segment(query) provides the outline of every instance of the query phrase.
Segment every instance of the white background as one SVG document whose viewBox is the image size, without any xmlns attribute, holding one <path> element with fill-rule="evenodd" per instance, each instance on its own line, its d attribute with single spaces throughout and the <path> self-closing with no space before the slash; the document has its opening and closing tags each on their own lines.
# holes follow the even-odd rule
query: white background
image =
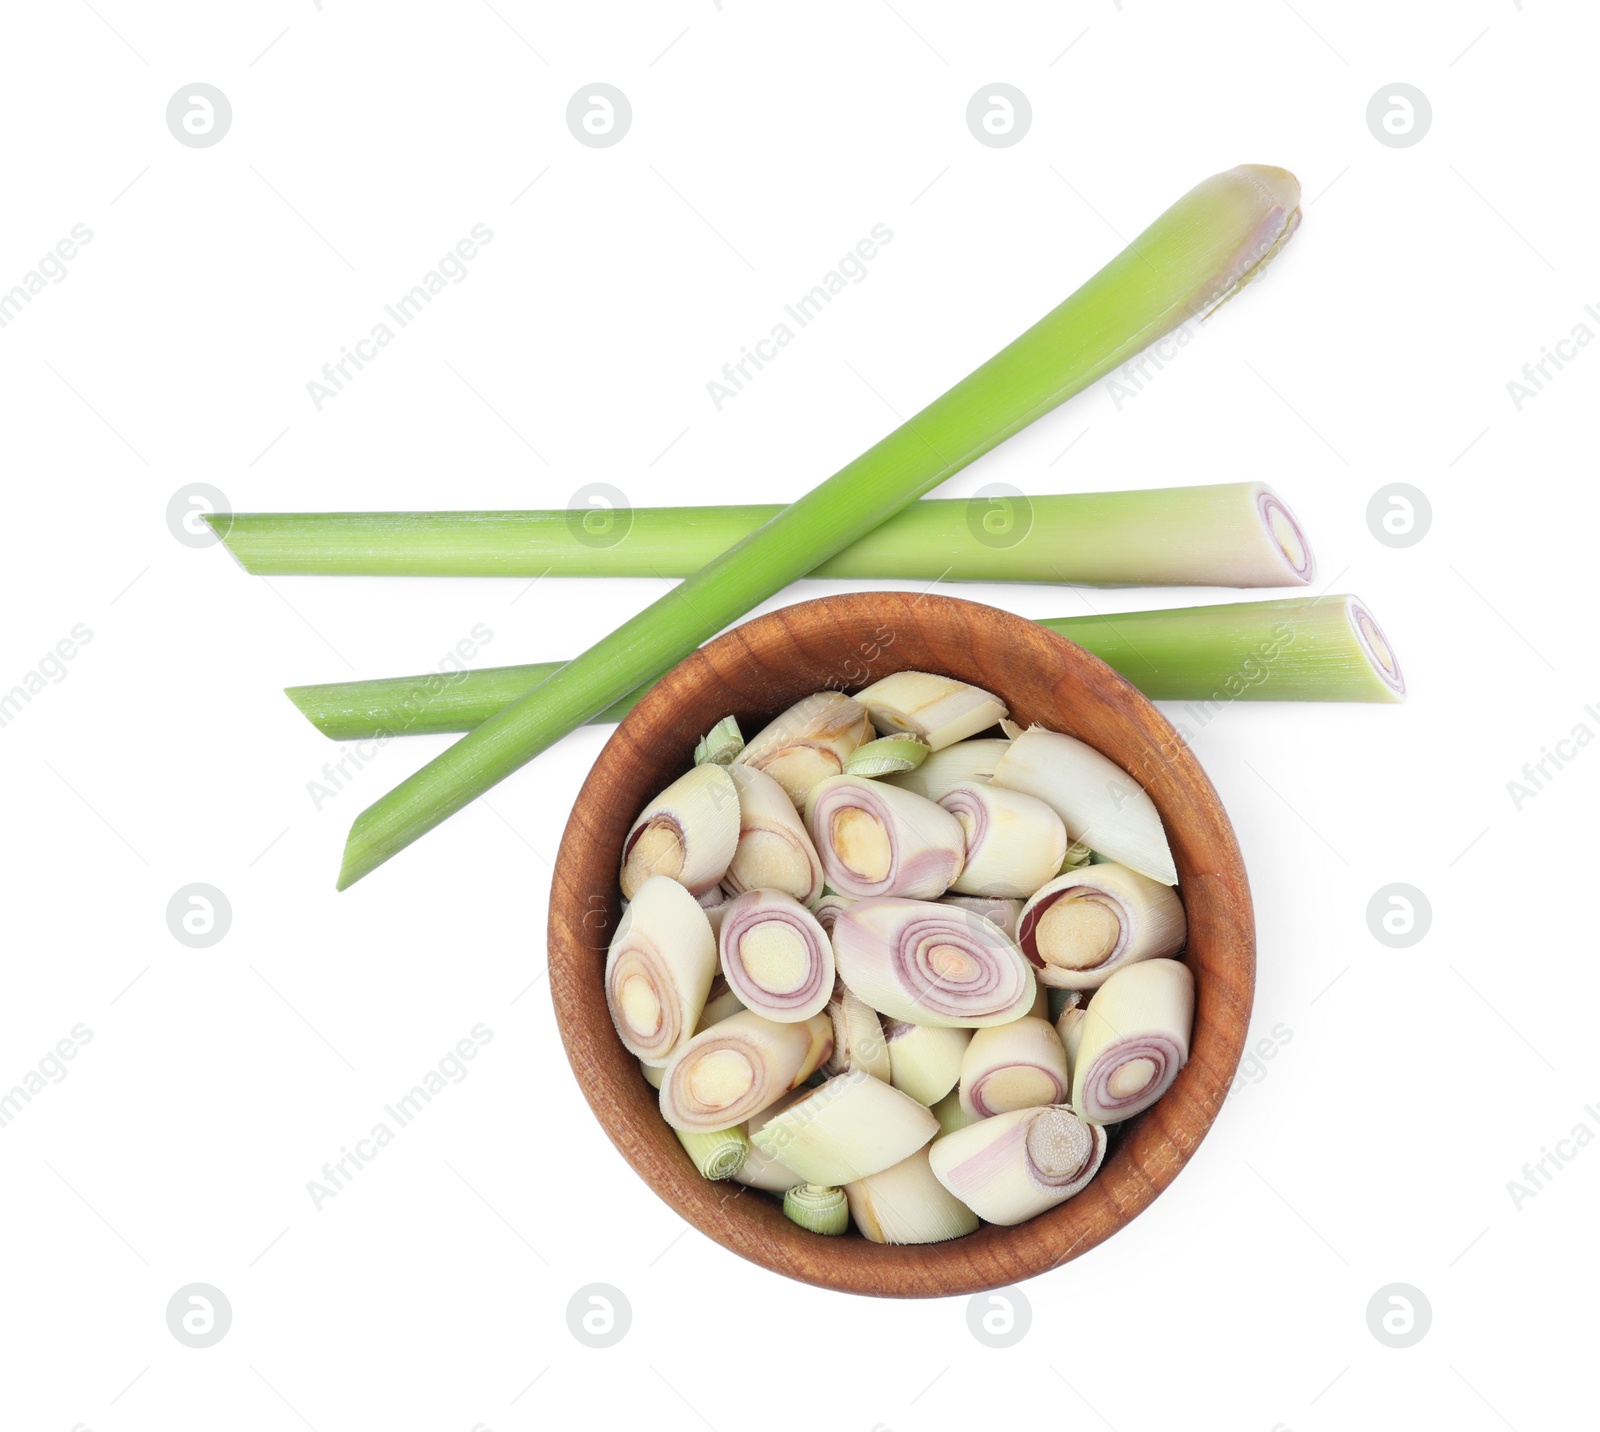
<svg viewBox="0 0 1600 1432">
<path fill-rule="evenodd" d="M 549 1423 L 967 1429 L 1002 1418 L 1109 1428 L 1558 1427 L 1589 1421 L 1599 1151 L 1586 1147 L 1518 1209 L 1506 1186 L 1600 1104 L 1591 923 L 1593 746 L 1517 811 L 1505 785 L 1600 700 L 1593 660 L 1593 349 L 1517 411 L 1505 385 L 1596 302 L 1592 13 L 1553 3 L 954 3 L 568 5 L 60 4 L 6 10 L 4 289 L 81 222 L 95 237 L 0 336 L 8 522 L 0 689 L 19 681 L 79 622 L 93 639 L 1 733 L 6 911 L 0 1086 L 10 1086 L 81 1021 L 94 1039 L 0 1134 L 5 1223 L 2 1421 L 29 1429 L 529 1428 Z M 684 1227 L 633 1175 L 596 1127 L 562 1056 L 541 971 L 549 860 L 603 728 L 578 734 L 352 891 L 332 891 L 349 820 L 444 741 L 395 741 L 318 811 L 307 789 L 336 751 L 278 694 L 283 684 L 427 670 L 480 622 L 485 664 L 569 656 L 657 595 L 661 583 L 248 579 L 220 549 L 181 546 L 164 520 L 171 495 L 199 480 L 244 509 L 563 506 L 582 483 L 609 481 L 637 504 L 782 498 L 823 477 L 1041 315 L 1191 183 L 1242 160 L 1283 164 L 1304 182 L 1305 226 L 1269 275 L 1131 402 L 1092 390 L 966 472 L 949 493 L 1003 480 L 1030 492 L 1268 478 L 1309 526 L 1324 586 L 1365 597 L 1393 638 L 1415 694 L 1404 708 L 1235 706 L 1195 740 L 1240 832 L 1262 936 L 1255 1037 L 1292 1033 L 1233 1099 L 1178 1184 L 1112 1243 L 1026 1287 L 1032 1331 L 1006 1352 L 969 1335 L 964 1301 L 888 1304 L 810 1290 L 744 1263 Z M 869 273 L 720 413 L 704 385 L 878 222 L 894 231 Z M 494 231 L 469 273 L 319 413 L 305 385 L 478 222 Z M 318 1212 L 306 1184 L 479 1021 L 494 1038 L 449 1091 Z M 980 588 L 963 593 L 1040 616 L 1210 600 L 1211 593 Z M 583 148 L 564 125 L 568 96 L 597 80 L 629 95 L 634 126 L 615 148 Z M 969 96 L 1001 80 L 1031 97 L 1033 129 L 1012 149 L 983 148 L 964 125 Z M 163 121 L 173 91 L 198 80 L 225 91 L 235 118 L 215 148 L 180 146 Z M 1367 900 L 1395 880 L 1425 891 L 1434 917 L 1422 943 L 1393 951 L 1368 933 Z M 167 1332 L 168 1297 L 195 1280 L 223 1289 L 234 1311 L 227 1337 L 196 1351 Z M 1399 80 L 1428 94 L 1433 129 L 1410 149 L 1380 145 L 1364 121 L 1369 97 Z M 1419 1345 L 1395 1351 L 1368 1332 L 1367 1300 L 1392 1281 L 1422 1289 L 1434 1319 Z M 592 1282 L 623 1290 L 634 1321 L 613 1349 L 581 1347 L 565 1322 L 570 1295 Z M 1399 479 L 1432 499 L 1428 537 L 1393 551 L 1367 529 L 1368 498 Z M 232 929 L 201 951 L 168 934 L 168 898 L 196 880 L 227 893 Z"/>
</svg>

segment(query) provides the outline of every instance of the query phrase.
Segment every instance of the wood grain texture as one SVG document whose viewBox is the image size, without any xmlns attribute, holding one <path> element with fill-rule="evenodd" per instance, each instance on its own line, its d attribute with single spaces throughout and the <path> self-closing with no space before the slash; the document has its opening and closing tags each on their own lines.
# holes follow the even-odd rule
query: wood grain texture
<svg viewBox="0 0 1600 1432">
<path fill-rule="evenodd" d="M 1208 778 L 1175 731 L 1143 695 L 1085 650 L 1014 614 L 959 599 L 898 593 L 861 593 L 806 602 L 757 618 L 715 640 L 670 672 L 614 732 L 583 787 L 564 834 L 553 878 L 549 925 L 551 989 L 562 1037 L 579 1085 L 608 1135 L 648 1184 L 697 1228 L 735 1252 L 781 1274 L 839 1291 L 895 1297 L 960 1295 L 1013 1284 L 1079 1256 L 1133 1220 L 1175 1177 L 1212 1125 L 1243 1050 L 1254 988 L 1254 928 L 1246 877 L 1232 829 Z M 658 1111 L 657 1097 L 615 1035 L 602 989 L 605 952 L 621 911 L 617 875 L 624 834 L 645 802 L 690 766 L 694 744 L 716 721 L 732 713 L 748 735 L 800 697 L 828 686 L 851 691 L 904 668 L 944 673 L 994 691 L 1023 726 L 1035 722 L 1084 739 L 1137 777 L 1160 810 L 1176 862 L 1189 925 L 1187 960 L 1196 978 L 1197 1001 L 1191 1060 L 1158 1105 L 1116 1132 L 1106 1164 L 1085 1192 L 1018 1228 L 991 1227 L 948 1243 L 911 1247 L 878 1246 L 855 1235 L 825 1239 L 796 1228 L 767 1196 L 701 1180 Z"/>
</svg>

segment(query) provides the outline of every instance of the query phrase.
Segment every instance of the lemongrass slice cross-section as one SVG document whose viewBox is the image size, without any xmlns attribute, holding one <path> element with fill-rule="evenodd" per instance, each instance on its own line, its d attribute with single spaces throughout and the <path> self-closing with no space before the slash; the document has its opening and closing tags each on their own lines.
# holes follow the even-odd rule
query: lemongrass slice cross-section
<svg viewBox="0 0 1600 1432">
<path fill-rule="evenodd" d="M 1194 1006 L 1194 986 L 1191 971 L 1179 961 L 1160 959 L 1131 964 L 1115 972 L 1094 994 L 1076 1031 L 1078 1043 L 1072 1078 L 1072 1107 L 1089 1123 L 1105 1124 L 1130 1118 L 1153 1105 L 1170 1087 L 1189 1058 Z"/>
<path fill-rule="evenodd" d="M 984 738 L 961 741 L 932 753 L 915 769 L 883 778 L 889 783 L 937 802 L 954 787 L 967 782 L 986 783 L 1010 744 L 1009 739 Z"/>
<path fill-rule="evenodd" d="M 653 875 L 664 875 L 676 880 L 697 896 L 715 888 L 723 878 L 736 850 L 739 833 L 739 800 L 727 768 L 709 762 L 692 768 L 653 799 L 635 821 L 624 842 L 620 879 L 623 896 L 631 901 L 640 886 Z"/>
<path fill-rule="evenodd" d="M 733 899 L 722 921 L 718 938 L 722 969 L 730 990 L 748 1009 L 776 1022 L 796 1022 L 820 1013 L 828 1003 L 835 985 L 835 959 L 830 939 L 814 915 L 790 895 L 775 889 L 752 889 Z"/>
<path fill-rule="evenodd" d="M 1064 1202 L 1087 1186 L 1103 1160 L 1107 1144 L 1106 1130 L 1084 1123 L 1071 1110 L 1057 1105 L 1017 1110 L 985 1119 L 937 1139 L 929 1149 L 930 1167 L 943 1186 L 984 1220 L 1006 1226 L 1018 1224 Z"/>
<path fill-rule="evenodd" d="M 964 866 L 950 887 L 958 893 L 1003 898 L 1027 898 L 1060 870 L 1069 844 L 1064 824 L 1053 808 L 1039 798 L 989 783 L 965 782 L 951 789 L 937 803 L 957 819 L 965 837 Z"/>
<path fill-rule="evenodd" d="M 705 912 L 683 886 L 663 875 L 644 881 L 623 913 L 606 955 L 605 986 L 608 1008 L 623 1047 L 646 1063 L 663 1066 L 691 1039 L 702 1014 L 716 969 L 716 941 Z"/>
<path fill-rule="evenodd" d="M 1041 886 L 1023 907 L 1017 939 L 1041 983 L 1052 988 L 1097 989 L 1116 971 L 1141 960 L 1172 957 L 1184 948 L 1187 932 L 1185 912 L 1176 890 L 1120 864 L 1101 863 L 1064 874 Z"/>
<path fill-rule="evenodd" d="M 1029 1016 L 1006 1025 L 977 1031 L 964 1052 L 960 1074 L 960 1099 L 963 1110 L 978 1118 L 987 1118 L 1019 1109 L 1065 1103 L 1069 1093 L 1069 1068 L 1060 1036 L 1047 1020 Z"/>
<path fill-rule="evenodd" d="M 822 691 L 802 699 L 776 718 L 746 743 L 734 763 L 760 769 L 778 781 L 796 807 L 802 807 L 812 787 L 820 780 L 842 772 L 846 760 L 857 747 L 875 735 L 865 708 L 839 691 Z"/>
<path fill-rule="evenodd" d="M 920 1025 L 894 1020 L 885 1031 L 889 1055 L 891 1084 L 926 1106 L 933 1106 L 955 1087 L 961 1075 L 963 1056 L 973 1036 L 972 1030 L 944 1026 Z"/>
<path fill-rule="evenodd" d="M 834 993 L 827 1006 L 827 1012 L 834 1028 L 834 1049 L 824 1065 L 824 1072 L 837 1075 L 851 1068 L 862 1068 L 873 1077 L 887 1082 L 891 1080 L 890 1054 L 881 1019 L 877 1012 L 857 997 L 841 982 L 836 982 Z"/>
<path fill-rule="evenodd" d="M 964 910 L 990 921 L 1012 938 L 1016 937 L 1023 901 L 1019 899 L 951 894 L 940 897 L 938 903 Z"/>
<path fill-rule="evenodd" d="M 788 794 L 774 778 L 753 767 L 734 764 L 727 768 L 739 798 L 739 831 L 736 848 L 721 885 L 728 893 L 736 895 L 755 889 L 781 890 L 808 905 L 820 896 L 823 883 L 822 868 L 813 843 Z"/>
<path fill-rule="evenodd" d="M 1037 987 L 1030 967 L 1013 940 L 987 919 L 961 909 L 930 902 L 889 897 L 863 900 L 837 916 L 833 937 L 838 972 L 852 992 L 883 1015 L 917 1024 L 975 1028 L 1006 1023 L 1025 1014 L 1033 1004 Z"/>
<path fill-rule="evenodd" d="M 1177 885 L 1177 873 L 1158 811 L 1146 792 L 1126 771 L 1089 745 L 1069 736 L 1034 726 L 1014 739 L 995 767 L 991 784 L 1033 795 L 1049 804 L 1063 820 L 1071 841 L 1084 841 L 1094 850 L 1167 885 Z"/>
<path fill-rule="evenodd" d="M 677 1138 L 703 1179 L 718 1181 L 733 1178 L 742 1166 L 750 1150 L 748 1139 L 740 1127 L 709 1132 L 675 1131 Z"/>
<path fill-rule="evenodd" d="M 778 1023 L 744 1010 L 696 1034 L 669 1064 L 660 1089 L 660 1110 L 668 1125 L 684 1131 L 715 1131 L 743 1122 L 807 1079 L 828 1055 L 832 1045 L 831 1023 L 821 1014 L 797 1023 Z"/>
<path fill-rule="evenodd" d="M 836 1077 L 811 1090 L 750 1134 L 753 1145 L 801 1175 L 808 1183 L 837 1187 L 864 1178 L 910 1156 L 938 1134 L 938 1123 L 928 1109 L 897 1089 L 857 1069 Z"/>
<path fill-rule="evenodd" d="M 807 1231 L 826 1236 L 839 1236 L 848 1230 L 850 1217 L 846 1195 L 841 1189 L 806 1183 L 789 1189 L 784 1193 L 783 1208 L 785 1216 Z"/>
<path fill-rule="evenodd" d="M 869 778 L 841 775 L 822 781 L 812 789 L 806 808 L 807 823 L 830 888 L 857 897 L 892 895 L 929 899 L 944 893 L 961 870 L 965 848 L 961 826 L 955 817 L 925 798 Z"/>
<path fill-rule="evenodd" d="M 875 1243 L 905 1245 L 938 1242 L 975 1232 L 980 1219 L 936 1179 L 930 1166 L 926 1147 L 895 1165 L 844 1186 L 851 1215 L 861 1236 Z"/>
<path fill-rule="evenodd" d="M 866 708 L 878 731 L 914 734 L 925 741 L 936 752 L 992 726 L 1008 714 L 1004 703 L 987 691 L 946 676 L 909 670 L 890 674 L 856 694 L 855 699 Z"/>
</svg>

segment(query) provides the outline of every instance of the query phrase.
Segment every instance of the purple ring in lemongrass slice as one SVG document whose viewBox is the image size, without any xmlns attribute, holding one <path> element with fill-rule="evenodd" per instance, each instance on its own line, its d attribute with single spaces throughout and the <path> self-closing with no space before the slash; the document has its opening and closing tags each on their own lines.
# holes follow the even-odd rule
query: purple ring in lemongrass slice
<svg viewBox="0 0 1600 1432">
<path fill-rule="evenodd" d="M 1267 484 L 1256 484 L 1255 504 L 1264 529 L 1296 579 L 1302 583 L 1310 582 L 1314 569 L 1314 559 L 1310 545 L 1303 529 L 1280 497 Z M 1275 578 L 1268 576 L 1268 583 L 1277 584 L 1283 582 L 1280 575 Z"/>
<path fill-rule="evenodd" d="M 730 904 L 720 926 L 718 939 L 722 969 L 731 992 L 749 1009 L 776 1022 L 792 1023 L 818 1014 L 827 1006 L 835 986 L 835 959 L 829 937 L 815 917 L 792 896 L 776 889 L 754 889 L 737 896 Z"/>
<path fill-rule="evenodd" d="M 946 1189 L 985 1221 L 1008 1226 L 1021 1223 L 1069 1199 L 1089 1183 L 1103 1160 L 1107 1145 L 1106 1130 L 1085 1123 L 1066 1107 L 1025 1108 L 984 1119 L 936 1139 L 928 1152 L 932 1171 Z"/>
<path fill-rule="evenodd" d="M 831 1023 L 821 1014 L 797 1023 L 777 1023 L 746 1009 L 698 1033 L 677 1054 L 668 1066 L 659 1091 L 661 1115 L 675 1130 L 712 1132 L 743 1122 L 804 1082 L 821 1064 L 833 1047 Z"/>
<path fill-rule="evenodd" d="M 607 1004 L 623 1047 L 647 1065 L 663 1066 L 692 1039 L 716 971 L 716 943 L 708 917 L 685 887 L 667 876 L 654 876 L 642 883 L 624 912 L 608 949 L 604 976 Z"/>
<path fill-rule="evenodd" d="M 1043 884 L 1023 907 L 1018 927 L 1018 945 L 1034 966 L 1038 980 L 1047 987 L 1086 990 L 1100 987 L 1116 970 L 1144 959 L 1172 957 L 1183 949 L 1187 934 L 1186 913 L 1175 889 L 1119 864 L 1107 862 L 1072 870 Z"/>
<path fill-rule="evenodd" d="M 806 821 L 830 888 L 860 898 L 893 895 L 929 900 L 944 893 L 961 870 L 966 845 L 958 819 L 930 800 L 869 778 L 839 774 L 814 786 L 806 804 Z"/>
<path fill-rule="evenodd" d="M 1362 649 L 1367 654 L 1378 677 L 1398 698 L 1404 698 L 1407 690 L 1405 679 L 1391 645 L 1378 624 L 1364 604 L 1354 597 L 1345 597 L 1346 610 L 1351 626 Z"/>
<path fill-rule="evenodd" d="M 624 841 L 619 879 L 624 898 L 631 900 L 639 888 L 651 876 L 664 875 L 678 881 L 697 897 L 715 888 L 724 876 L 736 850 L 739 832 L 739 804 L 736 789 L 726 769 L 714 763 L 692 767 L 651 801 L 635 820 Z"/>
<path fill-rule="evenodd" d="M 804 904 L 811 904 L 822 894 L 823 870 L 810 837 L 785 789 L 772 777 L 755 767 L 735 764 L 726 768 L 737 793 L 740 826 L 737 844 L 721 886 L 731 896 L 757 889 L 784 891 Z"/>
<path fill-rule="evenodd" d="M 1007 1023 L 1026 1014 L 1034 1003 L 1037 988 L 1031 968 L 1013 941 L 990 921 L 966 911 L 931 902 L 887 897 L 862 900 L 837 916 L 833 940 L 839 976 L 860 999 L 886 1016 L 915 1024 L 976 1028 Z"/>
<path fill-rule="evenodd" d="M 962 1110 L 975 1118 L 986 1118 L 1019 1109 L 1067 1102 L 1070 1081 L 1067 1061 L 1060 1036 L 1046 1019 L 1029 1016 L 1005 1025 L 976 1031 L 963 1056 L 960 1073 L 960 1098 Z"/>
<path fill-rule="evenodd" d="M 1072 1103 L 1079 1116 L 1091 1124 L 1105 1124 L 1128 1119 L 1150 1107 L 1170 1088 L 1189 1057 L 1194 1005 L 1194 982 L 1189 968 L 1175 960 L 1148 960 L 1119 969 L 1093 996 L 1077 1029 L 1078 1047 L 1072 1075 Z"/>
<path fill-rule="evenodd" d="M 827 690 L 806 697 L 787 709 L 747 742 L 732 763 L 761 770 L 778 781 L 797 808 L 803 808 L 809 792 L 821 779 L 842 773 L 845 761 L 858 746 L 873 738 L 874 732 L 865 708 L 842 692 Z"/>
<path fill-rule="evenodd" d="M 959 894 L 1025 899 L 1060 870 L 1070 843 L 1062 820 L 1048 804 L 1033 796 L 991 784 L 967 782 L 952 788 L 937 803 L 959 821 L 965 840 L 965 863 L 950 888 Z"/>
</svg>

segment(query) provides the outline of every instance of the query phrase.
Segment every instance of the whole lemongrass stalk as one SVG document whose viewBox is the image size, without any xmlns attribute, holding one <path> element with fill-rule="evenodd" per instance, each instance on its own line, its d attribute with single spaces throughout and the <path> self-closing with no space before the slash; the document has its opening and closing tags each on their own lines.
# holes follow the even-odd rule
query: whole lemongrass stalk
<svg viewBox="0 0 1600 1432">
<path fill-rule="evenodd" d="M 1206 180 L 1181 198 L 1103 269 L 1027 331 L 901 426 L 523 697 L 495 714 L 357 816 L 347 840 L 337 886 L 347 888 L 566 735 L 688 655 L 700 642 L 873 529 L 980 456 L 1188 319 L 1209 312 L 1251 280 L 1299 224 L 1299 185 L 1289 173 L 1263 166 L 1243 166 Z"/>
<path fill-rule="evenodd" d="M 1310 543 L 1280 497 L 1263 482 L 1245 482 L 1123 492 L 930 499 L 913 504 L 811 571 L 813 578 L 1003 581 L 1096 585 L 1294 586 L 1311 580 Z M 207 519 L 246 572 L 263 575 L 554 576 L 681 577 L 690 575 L 778 514 L 778 505 L 519 511 L 267 513 L 217 514 Z M 598 517 L 606 528 L 597 532 L 588 524 Z"/>
<path fill-rule="evenodd" d="M 1086 648 L 1153 698 L 1222 704 L 1235 700 L 1394 702 L 1402 700 L 1407 687 L 1392 647 L 1364 605 L 1352 596 L 1342 595 L 1044 620 L 1041 624 Z M 334 740 L 363 740 L 403 735 L 468 731 L 560 669 L 560 662 L 291 687 L 285 693 L 317 728 Z M 593 718 L 598 722 L 620 721 L 643 694 L 641 690 Z M 949 751 L 962 752 L 964 743 L 931 757 L 912 775 L 925 777 Z M 927 794 L 914 779 L 905 786 Z"/>
</svg>

